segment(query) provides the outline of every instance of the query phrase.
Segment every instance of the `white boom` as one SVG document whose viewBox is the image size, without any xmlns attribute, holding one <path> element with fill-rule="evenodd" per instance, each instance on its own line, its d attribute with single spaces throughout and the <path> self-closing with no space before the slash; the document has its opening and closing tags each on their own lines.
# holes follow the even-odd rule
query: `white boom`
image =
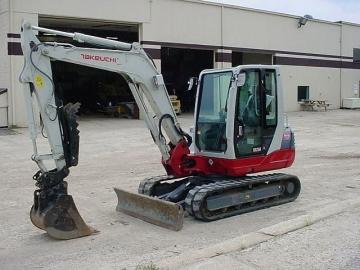
<svg viewBox="0 0 360 270">
<path fill-rule="evenodd" d="M 38 165 L 42 172 L 49 171 L 43 163 L 43 159 L 53 159 L 58 170 L 62 169 L 65 165 L 63 148 L 61 136 L 62 132 L 58 117 L 58 110 L 62 104 L 58 104 L 54 94 L 54 85 L 50 61 L 57 60 L 114 72 L 118 73 L 125 78 L 155 142 L 159 148 L 164 160 L 170 159 L 169 148 L 162 136 L 160 136 L 159 120 L 172 144 L 176 145 L 183 137 L 169 98 L 162 75 L 157 70 L 153 63 L 138 43 L 130 44 L 87 35 L 79 33 L 70 33 L 33 26 L 29 23 L 24 22 L 21 38 L 22 49 L 24 53 L 25 64 L 19 80 L 24 84 L 25 100 L 27 107 L 28 122 L 34 147 L 33 159 Z M 36 97 L 40 110 L 41 116 L 50 145 L 52 153 L 47 155 L 39 155 L 36 146 L 36 140 L 37 134 L 31 98 L 32 94 Z M 76 47 L 70 44 L 44 43 L 40 42 L 33 31 L 39 31 L 72 38 L 76 41 L 103 47 L 103 49 L 93 48 L 84 48 Z M 164 120 L 160 121 L 163 116 Z"/>
</svg>

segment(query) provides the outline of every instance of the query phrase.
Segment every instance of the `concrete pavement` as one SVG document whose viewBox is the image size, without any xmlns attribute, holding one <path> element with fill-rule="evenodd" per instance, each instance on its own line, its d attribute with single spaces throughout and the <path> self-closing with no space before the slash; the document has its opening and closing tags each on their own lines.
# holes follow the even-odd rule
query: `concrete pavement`
<svg viewBox="0 0 360 270">
<path fill-rule="evenodd" d="M 283 221 L 295 218 L 330 204 L 358 197 L 360 193 L 360 111 L 337 110 L 326 112 L 298 112 L 289 114 L 289 121 L 296 134 L 297 157 L 294 166 L 282 171 L 299 176 L 302 183 L 302 191 L 298 199 L 292 203 L 209 223 L 200 222 L 190 218 L 185 219 L 184 229 L 179 232 L 173 232 L 116 212 L 116 197 L 112 187 L 117 186 L 136 192 L 139 181 L 145 177 L 164 173 L 160 160 L 160 155 L 142 121 L 111 119 L 97 119 L 83 118 L 80 122 L 81 137 L 79 165 L 72 169 L 68 179 L 70 192 L 73 196 L 79 210 L 86 222 L 100 231 L 97 235 L 69 241 L 54 241 L 32 225 L 28 215 L 33 200 L 34 182 L 31 177 L 37 170 L 36 165 L 29 160 L 32 153 L 31 144 L 24 129 L 16 130 L 19 134 L 0 136 L 0 192 L 2 196 L 0 203 L 0 261 L 3 269 L 35 269 L 39 268 L 52 269 L 134 269 L 137 265 L 170 258 L 192 249 L 196 250 L 265 228 Z M 192 126 L 192 119 L 188 116 L 179 118 L 184 127 Z M 40 144 L 41 148 L 46 149 L 46 142 L 43 138 Z"/>
<path fill-rule="evenodd" d="M 262 229 L 227 240 L 221 242 L 217 244 L 211 245 L 198 250 L 193 250 L 185 251 L 180 255 L 164 259 L 160 261 L 156 264 L 162 269 L 191 269 L 199 267 L 201 268 L 205 265 L 196 263 L 199 261 L 205 263 L 206 268 L 209 267 L 216 269 L 217 265 L 221 262 L 221 258 L 227 258 L 227 253 L 242 251 L 240 250 L 248 249 L 277 237 L 312 225 L 325 219 L 344 212 L 348 210 L 355 210 L 360 209 L 360 197 L 339 202 L 333 203 L 319 209 L 312 210 L 308 214 L 299 216 Z M 228 266 L 232 269 L 239 269 L 232 266 Z M 215 257 L 220 257 L 216 260 L 211 259 Z M 214 263 L 208 263 L 212 261 Z"/>
<path fill-rule="evenodd" d="M 213 270 L 222 269 L 231 270 L 286 269 L 299 270 L 306 269 L 310 270 L 314 269 L 319 270 L 323 269 L 332 270 L 344 269 L 349 270 L 358 270 L 360 266 L 360 208 L 356 208 L 343 213 L 321 221 L 313 225 L 285 235 L 277 237 L 246 250 L 233 252 L 197 262 L 186 267 L 178 268 L 182 270 Z"/>
</svg>

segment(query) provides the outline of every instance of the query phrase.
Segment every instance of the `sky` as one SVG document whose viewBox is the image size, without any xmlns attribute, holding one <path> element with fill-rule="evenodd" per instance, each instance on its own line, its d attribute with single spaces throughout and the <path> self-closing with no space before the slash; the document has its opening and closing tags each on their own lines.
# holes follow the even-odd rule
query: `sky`
<svg viewBox="0 0 360 270">
<path fill-rule="evenodd" d="M 253 8 L 272 11 L 297 15 L 301 16 L 307 14 L 311 15 L 315 18 L 330 21 L 344 21 L 358 23 L 360 24 L 360 0 L 209 0 L 215 2 L 216 2 L 236 5 Z"/>
</svg>

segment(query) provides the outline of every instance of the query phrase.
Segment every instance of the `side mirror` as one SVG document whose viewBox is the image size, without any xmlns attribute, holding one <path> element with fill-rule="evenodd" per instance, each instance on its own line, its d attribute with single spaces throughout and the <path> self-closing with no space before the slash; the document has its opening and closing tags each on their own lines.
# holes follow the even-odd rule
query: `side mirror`
<svg viewBox="0 0 360 270">
<path fill-rule="evenodd" d="M 241 87 L 245 84 L 246 78 L 246 73 L 244 72 L 240 73 L 239 74 L 236 81 L 236 85 L 237 87 Z"/>
<path fill-rule="evenodd" d="M 191 89 L 195 86 L 197 86 L 198 82 L 198 78 L 196 77 L 191 77 L 188 81 L 188 87 L 187 91 L 193 90 Z"/>
</svg>

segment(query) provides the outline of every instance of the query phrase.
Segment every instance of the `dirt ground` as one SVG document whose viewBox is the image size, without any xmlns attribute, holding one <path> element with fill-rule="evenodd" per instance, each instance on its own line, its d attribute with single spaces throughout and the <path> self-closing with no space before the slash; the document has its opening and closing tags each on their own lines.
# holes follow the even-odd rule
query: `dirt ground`
<svg viewBox="0 0 360 270">
<path fill-rule="evenodd" d="M 0 255 L 1 269 L 132 269 L 138 265 L 176 255 L 185 250 L 196 249 L 256 230 L 304 214 L 313 209 L 360 195 L 360 111 L 336 110 L 325 112 L 305 112 L 289 113 L 289 122 L 295 132 L 296 138 L 297 156 L 294 166 L 281 171 L 297 175 L 302 182 L 302 192 L 295 202 L 210 223 L 199 222 L 189 217 L 185 219 L 184 229 L 178 232 L 170 231 L 114 211 L 117 202 L 113 187 L 117 186 L 136 192 L 139 181 L 148 176 L 164 174 L 159 153 L 142 121 L 118 119 L 97 119 L 83 118 L 80 122 L 81 140 L 79 165 L 71 170 L 71 174 L 67 179 L 69 183 L 69 192 L 73 197 L 81 214 L 88 224 L 99 230 L 99 234 L 79 239 L 66 241 L 56 241 L 51 239 L 42 231 L 34 227 L 29 220 L 29 211 L 32 204 L 34 187 L 32 176 L 38 168 L 30 159 L 32 148 L 26 129 L 17 129 L 15 135 L 0 133 L 0 194 Z M 186 130 L 192 125 L 191 115 L 180 116 L 180 121 Z"/>
</svg>

